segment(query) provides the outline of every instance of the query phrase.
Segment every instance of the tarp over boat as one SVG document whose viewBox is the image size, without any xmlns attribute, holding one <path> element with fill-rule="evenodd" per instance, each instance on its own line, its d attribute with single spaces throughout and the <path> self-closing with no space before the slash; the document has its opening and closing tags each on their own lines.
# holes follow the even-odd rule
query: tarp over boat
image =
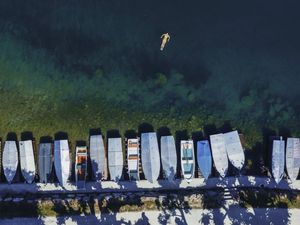
<svg viewBox="0 0 300 225">
<path fill-rule="evenodd" d="M 107 174 L 107 157 L 105 151 L 102 135 L 91 135 L 90 138 L 90 156 L 92 167 L 93 175 L 95 180 L 98 181 L 102 179 L 105 179 Z"/>
<path fill-rule="evenodd" d="M 21 171 L 23 176 L 28 183 L 32 183 L 35 177 L 36 172 L 34 156 L 33 149 L 33 145 L 32 140 L 28 140 L 24 141 L 19 141 L 20 159 Z"/>
<path fill-rule="evenodd" d="M 49 182 L 52 170 L 53 161 L 52 150 L 52 144 L 50 143 L 40 143 L 39 146 L 39 172 L 40 182 L 45 183 Z"/>
<path fill-rule="evenodd" d="M 242 169 L 244 165 L 245 159 L 243 148 L 240 140 L 239 135 L 237 131 L 232 131 L 223 134 L 224 139 L 227 153 L 228 158 L 232 165 L 238 169 L 239 170 L 241 170 Z"/>
<path fill-rule="evenodd" d="M 300 163 L 300 138 L 287 138 L 286 155 L 286 166 L 289 178 L 292 180 L 290 181 L 294 181 L 296 180 L 299 173 Z"/>
<path fill-rule="evenodd" d="M 123 164 L 124 158 L 122 148 L 122 139 L 120 138 L 109 138 L 108 141 L 108 161 L 110 176 L 111 180 L 118 181 L 121 179 L 123 170 Z"/>
<path fill-rule="evenodd" d="M 273 140 L 272 157 L 272 173 L 276 183 L 279 183 L 283 176 L 284 170 L 284 159 L 285 161 L 284 155 L 285 141 L 281 139 L 279 140 Z"/>
<path fill-rule="evenodd" d="M 55 140 L 54 145 L 54 162 L 56 175 L 62 187 L 65 187 L 67 183 L 70 176 L 70 162 L 69 147 L 68 140 Z"/>
<path fill-rule="evenodd" d="M 223 134 L 216 134 L 214 135 L 210 135 L 211 148 L 212 152 L 213 159 L 216 169 L 219 173 L 221 177 L 225 177 L 228 170 L 228 161 L 225 143 L 224 139 Z"/>
<path fill-rule="evenodd" d="M 128 171 L 129 179 L 132 180 L 139 180 L 139 157 L 140 159 L 139 150 L 139 139 L 137 138 L 133 138 L 135 139 L 128 139 L 127 142 L 127 157 Z"/>
<path fill-rule="evenodd" d="M 151 132 L 149 133 L 142 133 L 141 136 L 141 148 L 142 166 L 145 177 L 148 181 L 153 182 L 157 180 L 159 175 L 160 169 L 160 159 L 158 145 L 156 134 L 155 132 Z"/>
<path fill-rule="evenodd" d="M 163 172 L 165 177 L 170 180 L 174 179 L 176 174 L 177 166 L 177 156 L 175 142 L 174 137 L 170 135 L 171 136 L 162 136 L 161 139 L 161 157 Z"/>
<path fill-rule="evenodd" d="M 198 141 L 197 144 L 197 154 L 198 166 L 204 178 L 207 179 L 211 173 L 212 167 L 212 160 L 211 151 L 208 140 L 204 140 L 202 141 Z"/>
<path fill-rule="evenodd" d="M 5 176 L 9 184 L 10 183 L 13 181 L 13 180 L 16 174 L 18 163 L 18 155 L 17 146 L 15 141 L 5 141 L 5 143 L 3 153 L 2 162 L 4 173 Z"/>
</svg>

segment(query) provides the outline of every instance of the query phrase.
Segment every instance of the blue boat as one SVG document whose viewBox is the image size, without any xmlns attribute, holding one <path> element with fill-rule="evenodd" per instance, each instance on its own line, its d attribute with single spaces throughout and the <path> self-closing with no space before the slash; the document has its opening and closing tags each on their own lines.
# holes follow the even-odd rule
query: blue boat
<svg viewBox="0 0 300 225">
<path fill-rule="evenodd" d="M 197 144 L 197 154 L 198 166 L 201 172 L 205 179 L 209 179 L 208 178 L 211 173 L 212 167 L 212 160 L 211 151 L 208 140 L 204 140 L 202 141 L 198 141 Z"/>
</svg>

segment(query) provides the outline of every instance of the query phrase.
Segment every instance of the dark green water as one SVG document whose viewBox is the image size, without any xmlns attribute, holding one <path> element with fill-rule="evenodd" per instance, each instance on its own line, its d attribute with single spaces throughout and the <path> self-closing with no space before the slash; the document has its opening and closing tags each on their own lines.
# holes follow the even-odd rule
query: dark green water
<svg viewBox="0 0 300 225">
<path fill-rule="evenodd" d="M 142 112 L 166 112 L 183 114 L 190 111 L 195 112 L 205 109 L 207 115 L 235 122 L 239 124 L 245 121 L 258 125 L 265 124 L 274 127 L 290 127 L 296 131 L 299 124 L 300 50 L 300 16 L 299 12 L 300 4 L 295 1 L 188 1 L 106 1 L 26 1 L 0 1 L 0 50 L 1 68 L 0 79 L 3 90 L 15 93 L 24 94 L 59 102 L 63 101 L 80 106 L 94 98 L 93 107 L 102 107 L 96 103 L 101 99 L 119 107 Z M 170 32 L 171 39 L 163 52 L 159 51 L 161 33 Z"/>
</svg>

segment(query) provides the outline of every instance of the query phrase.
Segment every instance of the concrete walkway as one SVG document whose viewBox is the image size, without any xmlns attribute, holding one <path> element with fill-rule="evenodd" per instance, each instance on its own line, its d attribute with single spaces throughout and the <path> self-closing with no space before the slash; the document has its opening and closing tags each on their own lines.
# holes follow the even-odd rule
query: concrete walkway
<svg viewBox="0 0 300 225">
<path fill-rule="evenodd" d="M 278 184 L 276 184 L 273 178 L 265 177 L 241 176 L 239 177 L 227 177 L 223 179 L 219 178 L 211 178 L 206 181 L 201 178 L 194 179 L 189 183 L 184 180 L 177 179 L 172 182 L 165 180 L 161 180 L 151 183 L 146 180 L 136 182 L 126 181 L 122 181 L 118 183 L 110 181 L 104 181 L 100 183 L 94 182 L 87 182 L 86 186 L 86 190 L 77 190 L 75 184 L 70 184 L 64 189 L 58 184 L 48 183 L 50 184 L 43 184 L 39 183 L 35 184 L 23 184 L 19 183 L 13 184 L 0 183 L 0 194 L 21 194 L 28 193 L 32 194 L 37 193 L 49 193 L 53 194 L 58 193 L 85 193 L 83 192 L 94 193 L 130 192 L 147 191 L 172 190 L 194 188 L 199 188 L 208 189 L 216 187 L 221 187 L 225 188 L 234 187 L 256 187 L 263 186 L 267 188 L 273 188 L 285 190 L 293 189 L 296 190 L 300 190 L 300 180 L 295 181 L 292 185 L 288 180 L 283 180 Z"/>
<path fill-rule="evenodd" d="M 139 225 L 144 224 L 190 224 L 201 224 L 205 225 L 212 224 L 263 224 L 261 225 L 268 224 L 279 225 L 290 224 L 295 225 L 299 224 L 300 218 L 300 209 L 279 209 L 269 208 L 249 209 L 241 208 L 235 205 L 231 205 L 220 209 L 203 210 L 203 209 L 180 210 L 164 211 L 129 212 L 110 214 L 87 215 L 66 217 L 29 218 L 16 218 L 0 220 L 0 224 L 5 225 L 15 225 L 23 224 L 21 225 L 48 224 L 90 224 L 88 225 L 97 224 L 108 224 L 112 225 L 129 224 L 135 224 Z"/>
</svg>

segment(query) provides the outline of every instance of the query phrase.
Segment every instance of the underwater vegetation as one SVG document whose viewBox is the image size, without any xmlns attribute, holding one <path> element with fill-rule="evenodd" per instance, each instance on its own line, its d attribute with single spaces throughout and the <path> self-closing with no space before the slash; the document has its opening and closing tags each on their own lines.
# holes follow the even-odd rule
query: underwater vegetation
<svg viewBox="0 0 300 225">
<path fill-rule="evenodd" d="M 87 137 L 89 129 L 99 127 L 105 132 L 110 129 L 118 129 L 122 135 L 129 129 L 136 130 L 141 123 L 150 123 L 156 129 L 167 125 L 173 134 L 179 130 L 187 130 L 189 134 L 198 131 L 202 131 L 205 126 L 213 124 L 218 128 L 227 122 L 244 133 L 249 147 L 262 140 L 262 129 L 266 128 L 276 130 L 287 128 L 292 135 L 300 135 L 299 128 L 299 77 L 300 67 L 298 63 L 300 46 L 298 42 L 300 34 L 290 25 L 292 21 L 300 22 L 299 16 L 295 8 L 274 3 L 273 11 L 268 10 L 267 3 L 261 3 L 259 10 L 256 3 L 248 4 L 247 9 L 240 3 L 219 3 L 218 7 L 214 4 L 194 1 L 188 6 L 183 6 L 175 1 L 166 13 L 163 6 L 169 7 L 168 3 L 142 3 L 135 1 L 128 3 L 100 1 L 45 1 L 41 2 L 12 0 L 0 2 L 0 136 L 4 138 L 8 132 L 32 131 L 35 137 L 53 134 L 58 131 L 67 131 L 71 140 L 77 140 Z M 163 53 L 159 50 L 161 34 L 167 31 L 171 34 L 171 39 Z M 283 17 L 278 16 L 285 12 L 289 13 Z"/>
</svg>

